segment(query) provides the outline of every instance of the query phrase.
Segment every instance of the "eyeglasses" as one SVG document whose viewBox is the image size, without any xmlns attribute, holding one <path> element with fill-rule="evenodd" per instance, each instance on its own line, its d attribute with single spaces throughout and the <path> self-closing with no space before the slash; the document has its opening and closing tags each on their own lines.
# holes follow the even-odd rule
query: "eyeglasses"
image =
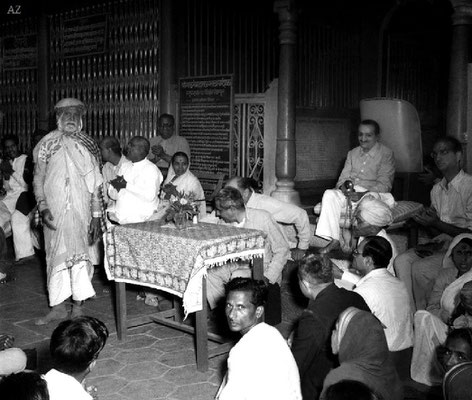
<svg viewBox="0 0 472 400">
<path fill-rule="evenodd" d="M 433 151 L 430 155 L 432 159 L 433 158 L 434 159 L 440 155 L 440 156 L 444 156 L 451 152 L 453 150 L 447 149 L 443 149 L 436 152 Z"/>
</svg>

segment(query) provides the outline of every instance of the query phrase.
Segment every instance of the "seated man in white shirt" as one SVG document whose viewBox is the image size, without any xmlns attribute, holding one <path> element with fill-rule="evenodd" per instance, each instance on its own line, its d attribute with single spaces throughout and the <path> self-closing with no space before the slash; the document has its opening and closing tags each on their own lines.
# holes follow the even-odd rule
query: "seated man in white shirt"
<svg viewBox="0 0 472 400">
<path fill-rule="evenodd" d="M 323 195 L 321 212 L 316 228 L 315 234 L 331 241 L 322 249 L 320 253 L 327 253 L 339 247 L 341 212 L 349 205 L 348 198 L 352 208 L 355 209 L 357 202 L 368 192 L 373 194 L 393 208 L 395 204 L 393 197 L 390 193 L 393 182 L 395 170 L 395 163 L 393 151 L 379 142 L 380 136 L 380 128 L 377 122 L 373 120 L 364 120 L 359 124 L 358 131 L 359 146 L 349 151 L 342 171 L 335 188 L 326 190 Z"/>
<path fill-rule="evenodd" d="M 100 143 L 100 150 L 104 164 L 102 169 L 103 181 L 103 194 L 107 206 L 111 206 L 112 200 L 109 199 L 108 195 L 108 191 L 111 181 L 116 178 L 118 173 L 124 164 L 131 164 L 131 161 L 126 158 L 122 153 L 120 142 L 115 137 L 109 136 L 105 136 Z"/>
<path fill-rule="evenodd" d="M 44 377 L 47 383 L 50 400 L 61 400 L 65 399 L 82 400 L 92 400 L 92 396 L 87 392 L 83 384 L 85 378 L 95 366 L 97 358 L 104 347 L 108 338 L 109 334 L 107 327 L 103 322 L 93 317 L 87 316 L 83 316 L 63 321 L 56 327 L 51 336 L 50 345 L 50 350 L 52 362 L 52 369 L 47 372 Z"/>
<path fill-rule="evenodd" d="M 33 166 L 31 158 L 19 151 L 19 144 L 18 137 L 14 135 L 10 135 L 3 138 L 3 147 L 5 158 L 0 164 L 0 169 L 3 179 L 3 186 L 6 192 L 0 203 L 0 227 L 5 231 L 10 222 L 11 227 L 16 260 L 30 260 L 34 255 L 33 236 L 31 230 L 31 223 L 32 211 L 35 207 L 36 203 L 33 193 L 29 190 L 33 179 Z"/>
<path fill-rule="evenodd" d="M 385 327 L 385 333 L 389 350 L 394 353 L 413 347 L 413 308 L 405 284 L 386 270 L 392 257 L 392 249 L 390 243 L 384 238 L 377 236 L 368 236 L 359 244 L 357 249 L 353 254 L 353 267 L 361 275 L 355 278 L 356 284 L 354 291 L 361 295 L 373 313 Z M 334 267 L 333 274 L 339 278 L 341 274 L 339 269 Z M 348 274 L 344 272 L 343 279 Z"/>
<path fill-rule="evenodd" d="M 269 399 L 274 400 L 302 400 L 298 367 L 285 340 L 277 329 L 268 325 L 262 321 L 268 294 L 266 285 L 262 281 L 258 281 L 248 278 L 235 278 L 226 285 L 226 299 L 225 312 L 230 331 L 241 333 L 242 337 L 229 353 L 228 363 L 228 370 L 216 396 L 216 400 L 244 399 L 249 400 Z"/>
<path fill-rule="evenodd" d="M 431 207 L 426 208 L 412 218 L 420 225 L 433 237 L 431 241 L 408 250 L 395 259 L 394 266 L 397 275 L 406 285 L 413 302 L 417 310 L 425 309 L 436 278 L 441 270 L 443 258 L 452 238 L 462 233 L 470 233 L 472 229 L 472 176 L 462 170 L 463 156 L 462 144 L 455 137 L 445 136 L 436 141 L 431 156 L 443 177 L 431 190 Z"/>
<path fill-rule="evenodd" d="M 288 225 L 294 225 L 297 235 L 298 242 L 292 243 L 289 240 L 293 260 L 300 260 L 305 254 L 308 248 L 311 235 L 309 219 L 307 212 L 303 209 L 293 204 L 287 203 L 266 195 L 255 192 L 255 180 L 251 178 L 238 177 L 234 177 L 227 182 L 225 186 L 235 188 L 239 190 L 243 198 L 246 207 L 268 211 L 278 223 Z"/>
<path fill-rule="evenodd" d="M 290 255 L 289 245 L 285 238 L 279 225 L 267 211 L 248 208 L 245 207 L 243 199 L 239 191 L 231 187 L 227 187 L 220 190 L 215 199 L 217 214 L 224 222 L 240 227 L 263 231 L 266 235 L 266 240 L 264 258 L 264 279 L 270 286 L 269 304 L 273 305 L 266 315 L 266 320 L 272 324 L 280 323 L 280 310 L 276 310 L 280 305 L 280 286 L 282 279 L 282 272 Z M 225 264 L 209 270 L 207 278 L 207 300 L 213 310 L 224 297 L 224 285 L 234 277 L 251 277 L 251 271 L 247 262 L 238 261 Z"/>
<path fill-rule="evenodd" d="M 110 218 L 121 224 L 143 222 L 151 218 L 157 208 L 159 201 L 158 195 L 163 178 L 159 169 L 150 161 L 146 157 L 149 151 L 150 144 L 146 138 L 137 136 L 131 139 L 128 145 L 128 159 L 132 162 L 123 164 L 117 174 L 116 178 L 110 181 L 110 185 L 108 193 L 110 198 L 117 202 L 113 207 L 109 208 Z"/>
</svg>

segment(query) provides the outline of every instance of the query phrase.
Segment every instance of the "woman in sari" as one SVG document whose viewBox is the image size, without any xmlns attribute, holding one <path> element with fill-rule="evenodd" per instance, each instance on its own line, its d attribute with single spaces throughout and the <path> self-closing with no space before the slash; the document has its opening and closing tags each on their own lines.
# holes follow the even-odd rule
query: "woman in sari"
<svg viewBox="0 0 472 400">
<path fill-rule="evenodd" d="M 411 376 L 413 380 L 430 386 L 442 384 L 442 370 L 435 356 L 437 347 L 445 342 L 449 327 L 459 328 L 466 326 L 470 321 L 463 308 L 469 296 L 470 286 L 467 282 L 472 281 L 472 234 L 467 233 L 456 236 L 451 243 L 443 259 L 443 268 L 436 280 L 426 310 L 417 311 L 414 318 L 415 338 L 411 367 Z"/>
<path fill-rule="evenodd" d="M 320 399 L 325 400 L 327 390 L 331 385 L 347 379 L 358 381 L 366 385 L 385 400 L 403 400 L 403 388 L 392 361 L 391 361 L 383 328 L 379 320 L 369 312 L 362 311 L 354 307 L 350 307 L 341 313 L 336 324 L 336 328 L 333 332 L 331 341 L 333 353 L 338 354 L 340 366 L 330 371 L 324 382 L 323 389 Z"/>
<path fill-rule="evenodd" d="M 169 203 L 177 193 L 184 192 L 187 196 L 192 196 L 195 201 L 199 217 L 202 218 L 206 215 L 206 208 L 205 195 L 202 187 L 197 177 L 189 170 L 190 164 L 189 159 L 187 154 L 183 152 L 176 152 L 172 158 L 168 174 L 162 186 L 160 198 L 164 201 L 160 202 L 167 207 Z"/>
</svg>

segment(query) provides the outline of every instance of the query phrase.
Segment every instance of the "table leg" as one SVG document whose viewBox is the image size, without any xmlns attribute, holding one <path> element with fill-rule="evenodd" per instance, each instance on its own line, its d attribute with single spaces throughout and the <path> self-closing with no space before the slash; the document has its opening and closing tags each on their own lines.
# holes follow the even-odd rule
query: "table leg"
<svg viewBox="0 0 472 400">
<path fill-rule="evenodd" d="M 115 282 L 115 299 L 117 318 L 117 334 L 118 340 L 122 340 L 126 339 L 127 331 L 127 321 L 126 298 L 126 283 L 122 282 Z"/>
<path fill-rule="evenodd" d="M 208 335 L 207 312 L 207 293 L 206 277 L 203 277 L 202 282 L 202 310 L 196 312 L 196 322 L 195 320 L 196 328 L 196 350 L 197 366 L 197 370 L 204 372 L 208 370 L 209 361 L 208 360 Z"/>
</svg>

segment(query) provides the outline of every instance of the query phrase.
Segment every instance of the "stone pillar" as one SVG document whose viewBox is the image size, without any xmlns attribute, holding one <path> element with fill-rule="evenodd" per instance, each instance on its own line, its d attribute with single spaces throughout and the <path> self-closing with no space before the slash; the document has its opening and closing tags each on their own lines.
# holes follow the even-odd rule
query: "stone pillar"
<svg viewBox="0 0 472 400">
<path fill-rule="evenodd" d="M 467 72 L 469 57 L 469 46 L 470 26 L 472 23 L 472 5 L 470 0 L 451 0 L 454 11 L 452 18 L 452 38 L 450 59 L 449 82 L 447 116 L 447 134 L 455 137 L 462 142 L 464 141 L 464 133 L 466 132 L 467 116 Z"/>
<path fill-rule="evenodd" d="M 175 40 L 176 36 L 175 32 L 174 9 L 175 0 L 161 0 L 159 4 L 160 42 L 160 46 L 159 85 L 159 108 L 160 114 L 167 113 L 171 114 L 175 116 L 175 112 L 174 87 L 176 82 L 175 47 Z"/>
<path fill-rule="evenodd" d="M 280 23 L 279 28 L 280 57 L 279 64 L 277 137 L 276 154 L 276 189 L 272 194 L 272 196 L 286 202 L 300 204 L 300 198 L 298 193 L 294 188 L 294 179 L 296 174 L 295 129 L 296 120 L 295 99 L 295 88 L 296 36 L 296 29 L 297 11 L 293 0 L 276 0 L 274 3 L 274 10 L 278 15 Z"/>
<path fill-rule="evenodd" d="M 49 86 L 49 55 L 48 24 L 47 15 L 43 13 L 39 16 L 38 37 L 38 69 L 37 71 L 38 75 L 37 80 L 38 78 L 38 118 L 37 127 L 49 131 L 49 113 L 51 109 L 50 105 Z M 33 132 L 29 132 L 31 135 Z"/>
</svg>

